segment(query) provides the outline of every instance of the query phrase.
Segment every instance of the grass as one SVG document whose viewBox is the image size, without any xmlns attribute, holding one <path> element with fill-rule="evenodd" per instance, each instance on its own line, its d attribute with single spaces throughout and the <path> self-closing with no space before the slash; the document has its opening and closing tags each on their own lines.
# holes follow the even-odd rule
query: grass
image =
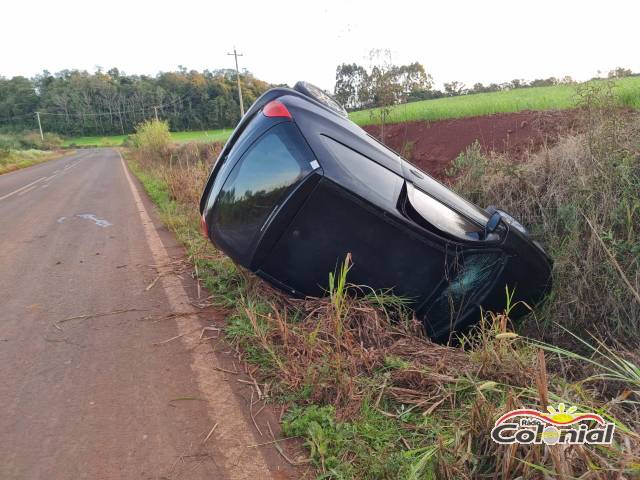
<svg viewBox="0 0 640 480">
<path fill-rule="evenodd" d="M 569 109 L 578 106 L 579 98 L 575 85 L 557 85 L 557 86 L 525 88 L 496 92 L 484 93 L 442 98 L 409 103 L 392 107 L 387 120 L 388 124 L 412 121 L 434 121 L 452 118 L 460 118 L 530 110 L 540 111 Z M 632 108 L 640 109 L 640 77 L 629 77 L 615 81 L 615 93 L 621 105 Z M 379 116 L 377 109 L 370 109 L 350 113 L 350 118 L 359 125 L 379 124 Z"/>
<path fill-rule="evenodd" d="M 221 130 L 198 131 L 176 132 L 171 132 L 172 140 L 177 143 L 198 142 L 213 142 L 217 141 L 224 142 L 232 134 L 232 129 L 219 129 Z M 63 146 L 68 147 L 78 146 L 79 147 L 103 147 L 122 146 L 129 135 L 115 135 L 113 136 L 91 136 L 73 137 L 65 139 Z"/>
<path fill-rule="evenodd" d="M 31 166 L 40 163 L 60 157 L 63 153 L 54 151 L 45 151 L 33 149 L 29 149 L 27 150 L 11 150 L 5 153 L 0 152 L 0 174 L 6 173 Z"/>
<path fill-rule="evenodd" d="M 223 142 L 227 140 L 234 129 L 218 129 L 220 130 L 201 131 L 171 132 L 172 139 L 177 142 L 181 143 L 186 142 Z"/>
<path fill-rule="evenodd" d="M 640 287 L 639 283 L 640 233 L 640 117 L 620 114 L 617 110 L 611 91 L 587 91 L 582 99 L 584 132 L 562 137 L 556 144 L 527 155 L 521 162 L 515 162 L 503 155 L 486 155 L 476 143 L 456 158 L 448 172 L 453 186 L 460 194 L 479 205 L 497 205 L 521 221 L 554 258 L 552 295 L 526 327 L 529 334 L 557 343 L 579 345 L 565 332 L 566 327 L 575 333 L 588 332 L 615 344 L 630 347 L 640 342 Z"/>
<path fill-rule="evenodd" d="M 117 135 L 113 136 L 94 136 L 72 137 L 64 140 L 63 145 L 65 147 L 102 147 L 121 146 L 128 136 L 126 135 Z"/>
<path fill-rule="evenodd" d="M 203 285 L 228 312 L 225 338 L 241 349 L 247 362 L 258 367 L 259 381 L 268 383 L 272 400 L 290 405 L 283 419 L 283 435 L 302 437 L 320 479 L 382 479 L 561 478 L 633 478 L 640 474 L 640 442 L 638 438 L 639 366 L 638 357 L 588 338 L 591 343 L 582 353 L 540 341 L 530 341 L 511 331 L 508 312 L 484 314 L 477 329 L 463 339 L 464 349 L 432 344 L 422 336 L 400 299 L 380 294 L 356 298 L 348 280 L 349 258 L 334 272 L 328 272 L 330 298 L 297 301 L 283 297 L 259 280 L 242 271 L 198 233 L 197 196 L 211 164 L 193 156 L 188 161 L 146 157 L 140 151 L 127 154 L 130 165 L 159 210 L 162 219 L 184 245 Z M 557 446 L 528 445 L 513 449 L 493 443 L 488 436 L 496 418 L 508 410 L 523 406 L 544 409 L 545 404 L 562 402 L 579 406 L 581 411 L 596 411 L 617 422 L 617 441 L 611 446 L 561 448 Z M 479 152 L 472 152 L 455 165 L 462 171 L 461 189 L 474 188 L 474 196 L 530 194 L 543 201 L 545 197 L 531 185 L 538 177 L 516 176 L 510 184 L 509 172 L 488 170 Z M 620 208 L 621 229 L 633 242 L 636 237 L 634 227 L 638 207 Z M 533 164 L 533 173 L 562 168 L 570 176 L 573 171 L 549 153 L 546 164 Z M 618 144 L 612 161 L 628 181 L 626 169 L 632 161 Z M 615 229 L 606 240 L 618 255 L 627 255 L 628 245 L 618 244 Z M 597 161 L 608 147 L 594 140 L 592 155 Z M 605 284 L 615 291 L 623 288 L 612 271 Z M 559 225 L 572 218 L 559 208 Z M 592 290 L 597 304 L 606 289 Z M 570 240 L 566 230 L 560 230 L 558 242 Z M 580 171 L 575 186 L 590 178 Z M 568 150 L 567 158 L 580 158 L 577 150 Z M 470 168 L 483 178 L 466 177 Z M 486 177 L 487 191 L 476 188 Z M 567 255 L 567 250 L 552 250 L 553 255 Z M 172 155 L 188 154 L 176 146 Z M 595 175 L 588 163 L 585 173 Z M 562 264 L 567 259 L 556 256 L 556 262 Z M 560 182 L 570 184 L 556 172 Z M 543 184 L 552 185 L 542 176 Z"/>
</svg>

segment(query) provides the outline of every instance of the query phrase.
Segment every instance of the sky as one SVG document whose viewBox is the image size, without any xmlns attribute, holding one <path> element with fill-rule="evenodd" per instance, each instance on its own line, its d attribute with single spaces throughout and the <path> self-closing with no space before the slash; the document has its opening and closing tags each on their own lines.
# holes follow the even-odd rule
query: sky
<svg viewBox="0 0 640 480">
<path fill-rule="evenodd" d="M 220 2 L 188 0 L 177 2 L 137 0 L 84 1 L 64 0 L 8 1 L 1 8 L 0 49 L 0 75 L 6 77 L 18 75 L 32 76 L 44 70 L 116 68 L 130 74 L 150 74 L 177 69 L 178 65 L 198 70 L 234 67 L 233 57 L 227 55 L 235 46 L 243 56 L 239 58 L 240 66 L 266 82 L 293 84 L 298 80 L 307 80 L 329 91 L 333 90 L 336 65 L 355 62 L 370 67 L 369 52 L 373 49 L 390 49 L 395 65 L 419 61 L 433 77 L 437 87 L 455 79 L 470 86 L 477 82 L 499 83 L 517 78 L 530 79 L 569 75 L 580 81 L 621 66 L 640 72 L 640 36 L 638 28 L 639 1 L 541 0 L 529 2 L 493 0 L 477 1 L 414 1 L 396 0 L 389 2 L 345 0 L 288 1 L 250 0 Z"/>
</svg>

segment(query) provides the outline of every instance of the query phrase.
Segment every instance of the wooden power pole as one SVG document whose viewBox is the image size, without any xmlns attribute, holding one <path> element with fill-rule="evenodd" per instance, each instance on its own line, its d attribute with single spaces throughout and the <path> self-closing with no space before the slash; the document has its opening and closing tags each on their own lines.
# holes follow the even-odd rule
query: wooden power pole
<svg viewBox="0 0 640 480">
<path fill-rule="evenodd" d="M 236 51 L 235 45 L 233 53 L 229 53 L 226 55 L 233 55 L 235 59 L 235 63 L 237 75 L 237 83 L 239 99 L 241 117 L 245 116 L 244 115 L 244 110 L 242 94 L 240 79 L 240 76 L 238 64 L 238 56 L 243 56 L 243 54 L 238 54 Z"/>
<path fill-rule="evenodd" d="M 44 140 L 43 132 L 41 124 L 40 116 L 39 112 L 36 112 L 37 120 L 39 128 L 41 139 L 43 142 Z"/>
</svg>

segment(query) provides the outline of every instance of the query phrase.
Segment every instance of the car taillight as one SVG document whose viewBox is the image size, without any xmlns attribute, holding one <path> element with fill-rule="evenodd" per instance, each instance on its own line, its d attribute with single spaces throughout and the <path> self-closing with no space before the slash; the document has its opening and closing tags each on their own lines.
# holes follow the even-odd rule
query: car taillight
<svg viewBox="0 0 640 480">
<path fill-rule="evenodd" d="M 263 109 L 263 114 L 267 117 L 281 117 L 292 118 L 290 113 L 284 104 L 277 100 L 273 100 L 266 105 Z"/>
<path fill-rule="evenodd" d="M 204 214 L 203 214 L 200 219 L 200 227 L 202 235 L 208 238 L 208 230 L 205 217 Z"/>
</svg>

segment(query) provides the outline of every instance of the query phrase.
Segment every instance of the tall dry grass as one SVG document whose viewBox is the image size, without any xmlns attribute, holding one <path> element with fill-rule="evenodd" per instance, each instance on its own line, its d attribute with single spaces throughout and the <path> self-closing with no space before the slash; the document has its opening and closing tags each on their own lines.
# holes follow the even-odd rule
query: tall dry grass
<svg viewBox="0 0 640 480">
<path fill-rule="evenodd" d="M 198 142 L 193 142 L 181 144 L 172 144 L 169 135 L 168 125 L 164 122 L 150 121 L 140 126 L 134 140 L 136 147 L 134 151 L 135 159 L 146 171 L 153 172 L 154 176 L 161 179 L 168 187 L 170 198 L 184 205 L 197 208 L 201 194 L 209 174 L 211 167 L 222 150 L 223 144 L 219 142 L 206 143 Z"/>
<path fill-rule="evenodd" d="M 397 422 L 405 443 L 395 447 L 403 452 L 407 463 L 402 478 L 477 479 L 481 478 L 562 479 L 586 478 L 594 480 L 627 479 L 639 474 L 640 438 L 634 431 L 640 423 L 637 406 L 640 392 L 627 390 L 635 387 L 625 380 L 583 376 L 569 381 L 559 368 L 547 368 L 547 356 L 539 343 L 533 343 L 510 331 L 509 312 L 487 313 L 476 328 L 464 339 L 464 349 L 435 344 L 425 338 L 419 325 L 398 299 L 383 295 L 365 295 L 347 281 L 349 258 L 330 279 L 331 287 L 329 299 L 292 300 L 252 277 L 247 277 L 243 294 L 238 298 L 239 308 L 232 317 L 229 338 L 240 346 L 249 360 L 261 366 L 261 377 L 274 396 L 298 396 L 298 405 L 332 405 L 339 421 L 358 422 L 364 405 Z M 561 401 L 579 405 L 582 411 L 596 411 L 618 419 L 618 432 L 614 445 L 498 445 L 491 440 L 490 433 L 496 419 L 509 410 L 527 407 L 542 410 Z M 337 451 L 342 462 L 354 461 L 354 450 L 343 447 Z M 563 361 L 564 369 L 574 367 L 568 356 Z M 638 369 L 638 363 L 628 362 L 625 367 Z M 592 357 L 602 361 L 599 352 Z M 552 350 L 554 356 L 562 350 Z"/>
<path fill-rule="evenodd" d="M 554 258 L 553 279 L 554 286 L 548 301 L 527 323 L 528 332 L 557 343 L 570 338 L 558 324 L 577 333 L 586 332 L 634 347 L 640 338 L 640 121 L 637 116 L 614 109 L 596 93 L 588 92 L 587 105 L 583 110 L 583 133 L 561 138 L 558 143 L 531 154 L 517 162 L 503 155 L 484 155 L 476 144 L 457 158 L 450 172 L 454 189 L 482 206 L 495 205 L 521 220 Z"/>
</svg>

